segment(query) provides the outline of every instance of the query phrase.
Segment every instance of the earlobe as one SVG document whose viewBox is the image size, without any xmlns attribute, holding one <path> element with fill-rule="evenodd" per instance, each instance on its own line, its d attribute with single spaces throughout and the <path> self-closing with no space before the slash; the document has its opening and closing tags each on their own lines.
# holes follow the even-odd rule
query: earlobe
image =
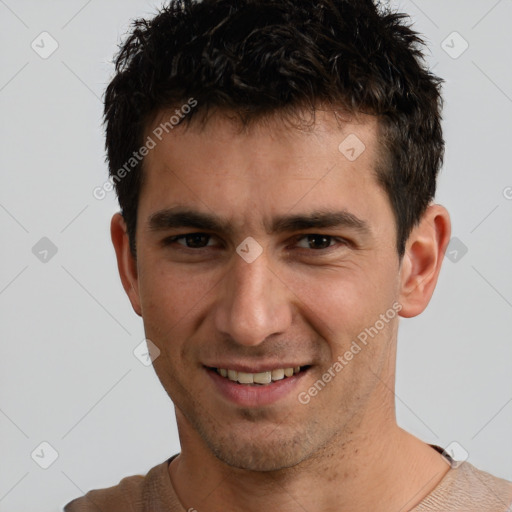
<svg viewBox="0 0 512 512">
<path fill-rule="evenodd" d="M 132 254 L 130 249 L 129 240 L 124 219 L 120 213 L 116 213 L 112 218 L 111 223 L 111 238 L 116 254 L 117 262 L 119 273 L 123 287 L 128 296 L 134 310 L 139 316 L 142 316 L 141 311 L 139 291 L 137 266 L 136 261 Z"/>
<path fill-rule="evenodd" d="M 407 242 L 400 273 L 400 301 L 402 308 L 399 315 L 407 318 L 416 316 L 424 311 L 433 295 L 451 233 L 450 217 L 446 209 L 440 205 L 433 204 L 428 207 L 419 224 L 412 231 Z"/>
</svg>

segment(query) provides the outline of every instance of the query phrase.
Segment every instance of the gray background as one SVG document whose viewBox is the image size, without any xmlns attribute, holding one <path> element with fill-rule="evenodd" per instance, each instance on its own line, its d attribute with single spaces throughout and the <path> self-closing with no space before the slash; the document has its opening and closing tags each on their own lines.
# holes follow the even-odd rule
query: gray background
<svg viewBox="0 0 512 512">
<path fill-rule="evenodd" d="M 103 91 L 112 73 L 111 58 L 132 17 L 151 16 L 159 4 L 151 1 L 56 1 L 0 0 L 1 72 L 0 76 L 1 152 L 0 222 L 2 237 L 0 276 L 1 391 L 0 396 L 0 511 L 54 511 L 89 489 L 116 485 L 123 476 L 143 473 L 180 450 L 172 405 L 151 368 L 142 364 L 132 353 L 144 338 L 141 320 L 133 312 L 120 284 L 109 236 L 109 218 L 118 209 L 113 192 L 100 202 L 91 193 L 106 180 L 101 119 Z M 446 257 L 434 298 L 423 316 L 401 321 L 396 396 L 399 425 L 426 441 L 446 447 L 455 441 L 468 452 L 470 463 L 512 481 L 512 381 L 511 376 L 512 340 L 512 177 L 510 159 L 512 135 L 512 0 L 406 1 L 392 4 L 407 12 L 430 45 L 429 65 L 446 80 L 444 128 L 447 144 L 446 158 L 436 199 L 451 211 L 455 241 L 449 249 L 453 262 Z M 47 30 L 60 46 L 45 60 L 31 48 L 32 41 L 47 52 L 52 43 L 38 34 Z M 46 470 L 39 466 L 52 463 L 52 449 L 40 443 L 47 441 L 59 456 Z M 50 250 L 46 236 L 58 250 Z M 466 40 L 470 47 L 461 55 Z"/>
</svg>

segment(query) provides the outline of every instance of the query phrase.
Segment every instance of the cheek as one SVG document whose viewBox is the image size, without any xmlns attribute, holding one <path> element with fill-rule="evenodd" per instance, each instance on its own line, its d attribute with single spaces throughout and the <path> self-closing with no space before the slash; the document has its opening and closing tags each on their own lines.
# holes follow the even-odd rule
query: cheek
<svg viewBox="0 0 512 512">
<path fill-rule="evenodd" d="M 153 335 L 156 344 L 163 347 L 167 350 L 174 348 L 178 349 L 179 340 L 184 340 L 194 332 L 204 319 L 208 311 L 208 305 L 215 294 L 219 293 L 219 288 L 222 284 L 223 274 L 219 271 L 189 267 L 168 262 L 161 258 L 153 258 L 149 256 L 140 262 L 141 269 L 147 269 L 139 274 L 139 290 L 146 335 L 150 340 Z"/>
<path fill-rule="evenodd" d="M 366 328 L 372 326 L 392 305 L 396 299 L 396 295 L 391 273 L 376 265 L 372 270 L 366 266 L 362 268 L 351 267 L 322 270 L 289 276 L 290 288 L 299 300 L 298 307 L 316 331 L 327 340 L 331 340 L 332 350 L 338 352 L 345 349 L 347 344 Z"/>
<path fill-rule="evenodd" d="M 148 261 L 141 264 L 142 268 L 151 269 L 139 274 L 139 290 L 144 322 L 147 329 L 155 330 L 165 338 L 169 335 L 171 330 L 178 329 L 183 322 L 191 312 L 204 293 L 197 279 L 189 279 L 183 272 L 176 268 L 172 270 L 156 261 Z"/>
</svg>

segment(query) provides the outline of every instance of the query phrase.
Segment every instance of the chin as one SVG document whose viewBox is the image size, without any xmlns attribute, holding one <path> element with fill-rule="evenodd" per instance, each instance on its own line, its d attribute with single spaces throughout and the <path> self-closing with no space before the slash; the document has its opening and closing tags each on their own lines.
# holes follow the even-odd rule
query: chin
<svg viewBox="0 0 512 512">
<path fill-rule="evenodd" d="M 234 468 L 250 471 L 263 472 L 277 471 L 295 466 L 305 459 L 302 453 L 285 450 L 281 443 L 281 449 L 277 450 L 275 446 L 256 446 L 252 445 L 244 446 L 236 446 L 210 447 L 217 458 L 224 463 Z"/>
<path fill-rule="evenodd" d="M 218 437 L 212 431 L 202 436 L 210 451 L 221 461 L 231 467 L 251 471 L 264 472 L 277 471 L 295 466 L 311 456 L 314 450 L 312 441 L 304 431 L 295 431 L 286 436 L 286 429 L 273 425 L 271 431 L 267 431 L 267 428 L 262 428 L 260 432 L 254 432 L 254 428 L 250 429 L 244 436 L 232 431 L 228 436 L 224 433 Z"/>
<path fill-rule="evenodd" d="M 226 420 L 222 425 L 212 414 L 200 414 L 195 410 L 185 410 L 178 407 L 181 416 L 188 424 L 188 428 L 195 431 L 197 443 L 201 438 L 202 443 L 216 458 L 230 467 L 248 471 L 261 472 L 268 472 L 291 468 L 314 456 L 316 451 L 324 445 L 328 437 L 327 433 L 314 422 L 297 422 L 288 425 L 277 422 L 268 412 L 245 410 L 241 412 L 235 421 Z"/>
</svg>

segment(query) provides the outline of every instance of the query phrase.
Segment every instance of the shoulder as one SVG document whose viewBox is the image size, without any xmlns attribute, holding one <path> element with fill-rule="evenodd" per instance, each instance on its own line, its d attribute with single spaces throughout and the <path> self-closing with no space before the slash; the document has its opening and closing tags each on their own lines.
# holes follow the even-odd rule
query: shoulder
<svg viewBox="0 0 512 512">
<path fill-rule="evenodd" d="M 170 459 L 167 460 L 155 466 L 145 475 L 136 475 L 124 477 L 117 485 L 106 488 L 91 490 L 81 497 L 75 499 L 64 506 L 63 512 L 141 512 L 146 509 L 147 503 L 154 499 L 153 494 L 161 492 L 168 492 L 167 487 L 171 486 L 167 470 Z"/>
<path fill-rule="evenodd" d="M 141 475 L 134 475 L 122 479 L 117 485 L 106 488 L 92 490 L 88 492 L 83 496 L 75 499 L 68 503 L 64 508 L 64 512 L 95 512 L 100 511 L 119 512 L 123 511 L 130 512 L 134 512 L 141 509 L 136 504 L 141 502 L 142 491 L 142 487 L 145 477 Z"/>
<path fill-rule="evenodd" d="M 480 512 L 510 512 L 512 501 L 512 482 L 497 477 L 489 473 L 478 469 L 467 461 L 457 467 L 453 467 L 434 490 L 415 508 L 412 512 L 449 511 L 458 511 L 462 510 Z"/>
</svg>

